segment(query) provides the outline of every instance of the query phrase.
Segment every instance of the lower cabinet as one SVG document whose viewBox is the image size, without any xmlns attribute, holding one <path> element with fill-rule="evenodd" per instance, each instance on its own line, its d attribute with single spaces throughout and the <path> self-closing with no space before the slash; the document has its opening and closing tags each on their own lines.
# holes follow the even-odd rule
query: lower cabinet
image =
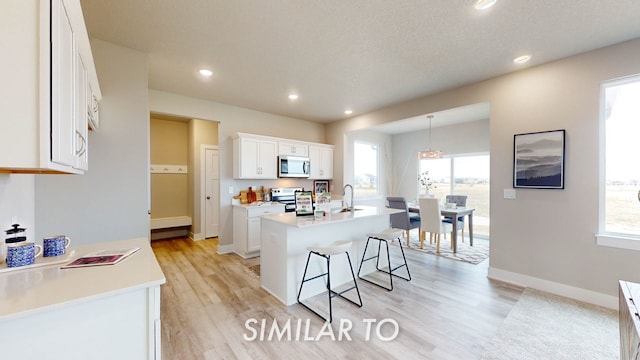
<svg viewBox="0 0 640 360">
<path fill-rule="evenodd" d="M 283 204 L 273 204 L 271 205 L 234 205 L 233 210 L 233 227 L 234 251 L 243 258 L 247 258 L 259 256 L 261 244 L 261 223 L 260 216 L 270 214 L 284 213 L 285 209 Z"/>
</svg>

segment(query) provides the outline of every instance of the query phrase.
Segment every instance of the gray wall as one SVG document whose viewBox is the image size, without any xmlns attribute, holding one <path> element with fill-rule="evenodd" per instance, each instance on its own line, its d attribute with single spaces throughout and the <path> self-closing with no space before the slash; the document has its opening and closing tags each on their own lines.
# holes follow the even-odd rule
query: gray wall
<svg viewBox="0 0 640 360">
<path fill-rule="evenodd" d="M 103 98 L 100 104 L 100 129 L 89 134 L 89 170 L 83 175 L 35 175 L 35 218 L 37 225 L 37 238 L 54 234 L 68 234 L 74 244 L 97 242 L 139 237 L 149 237 L 149 217 L 147 213 L 149 206 L 149 113 L 147 95 L 147 60 L 145 54 L 95 39 L 91 44 Z"/>
<path fill-rule="evenodd" d="M 481 102 L 490 102 L 491 206 L 491 239 L 490 276 L 509 281 L 612 307 L 616 306 L 618 279 L 640 281 L 637 265 L 640 261 L 640 252 L 595 245 L 595 234 L 598 230 L 599 146 L 599 84 L 605 80 L 640 73 L 640 39 L 631 41 L 429 96 L 327 125 L 327 140 L 335 145 L 336 157 L 341 158 L 344 146 L 342 133 L 391 121 Z M 564 190 L 517 189 L 517 200 L 503 200 L 503 189 L 512 188 L 513 134 L 566 128 L 566 177 Z M 334 170 L 337 179 L 341 178 L 342 167 L 338 163 Z M 629 154 L 629 164 L 636 164 L 635 154 Z"/>
</svg>

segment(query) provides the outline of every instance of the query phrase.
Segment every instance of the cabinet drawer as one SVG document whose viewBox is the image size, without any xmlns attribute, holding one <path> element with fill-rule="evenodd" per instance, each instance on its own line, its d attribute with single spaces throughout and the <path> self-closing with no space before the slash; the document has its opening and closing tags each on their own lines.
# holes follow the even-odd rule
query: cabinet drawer
<svg viewBox="0 0 640 360">
<path fill-rule="evenodd" d="M 247 211 L 247 215 L 249 218 L 253 217 L 257 217 L 262 215 L 271 214 L 283 213 L 285 212 L 284 207 L 285 206 L 281 204 L 279 205 L 261 206 L 257 206 L 254 208 L 248 208 Z"/>
</svg>

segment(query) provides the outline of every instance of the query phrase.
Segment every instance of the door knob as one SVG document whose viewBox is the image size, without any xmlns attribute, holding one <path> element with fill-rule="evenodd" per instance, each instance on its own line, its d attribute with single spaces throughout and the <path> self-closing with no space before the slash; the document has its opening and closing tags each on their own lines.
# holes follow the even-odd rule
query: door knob
<svg viewBox="0 0 640 360">
<path fill-rule="evenodd" d="M 209 200 L 212 198 L 209 196 L 207 196 L 206 199 Z"/>
</svg>

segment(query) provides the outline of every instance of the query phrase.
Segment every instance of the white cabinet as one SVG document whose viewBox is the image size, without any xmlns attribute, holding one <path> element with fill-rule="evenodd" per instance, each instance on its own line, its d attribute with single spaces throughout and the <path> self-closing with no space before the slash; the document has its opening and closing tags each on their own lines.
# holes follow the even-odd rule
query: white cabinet
<svg viewBox="0 0 640 360">
<path fill-rule="evenodd" d="M 309 155 L 311 168 L 310 171 L 310 179 L 332 179 L 333 175 L 333 146 L 331 145 L 314 144 L 309 146 Z"/>
<path fill-rule="evenodd" d="M 76 55 L 75 78 L 75 91 L 76 93 L 74 106 L 75 128 L 74 156 L 76 161 L 74 167 L 81 170 L 88 170 L 88 141 L 89 115 L 87 101 L 88 101 L 87 92 L 88 84 L 86 67 L 82 58 L 78 52 Z"/>
<path fill-rule="evenodd" d="M 304 157 L 308 157 L 309 145 L 305 143 L 294 142 L 288 141 L 278 141 L 278 155 L 290 155 Z"/>
<path fill-rule="evenodd" d="M 161 359 L 161 339 L 161 286 L 166 281 L 147 238 L 139 238 L 81 245 L 71 245 L 68 251 L 75 251 L 76 256 L 107 249 L 141 248 L 134 254 L 115 266 L 99 266 L 82 269 L 60 270 L 58 266 L 43 266 L 0 275 L 0 332 L 2 336 L 0 353 L 2 359 L 142 359 Z"/>
<path fill-rule="evenodd" d="M 0 46 L 5 56 L 0 57 L 0 119 L 0 128 L 12 130 L 0 132 L 0 143 L 10 151 L 0 152 L 0 171 L 24 173 L 82 173 L 87 167 L 87 130 L 89 114 L 87 110 L 87 88 L 91 88 L 97 102 L 101 97 L 90 46 L 79 0 L 3 0 L 0 4 Z"/>
<path fill-rule="evenodd" d="M 234 205 L 233 210 L 233 233 L 234 251 L 244 258 L 259 256 L 261 244 L 261 221 L 260 216 L 270 214 L 285 213 L 285 208 L 283 204 L 274 204 L 270 205 Z"/>
<path fill-rule="evenodd" d="M 277 141 L 267 137 L 263 137 L 245 134 L 239 134 L 234 140 L 234 148 L 233 171 L 235 179 L 277 179 Z"/>
</svg>

